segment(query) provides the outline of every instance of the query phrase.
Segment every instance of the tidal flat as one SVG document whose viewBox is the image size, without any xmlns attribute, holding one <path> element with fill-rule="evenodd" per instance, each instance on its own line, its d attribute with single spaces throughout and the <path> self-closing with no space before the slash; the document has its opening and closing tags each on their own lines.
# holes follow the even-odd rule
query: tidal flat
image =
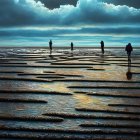
<svg viewBox="0 0 140 140">
<path fill-rule="evenodd" d="M 0 139 L 5 140 L 11 140 L 15 139 L 30 140 L 62 139 L 95 140 L 140 140 L 140 49 L 134 49 L 132 53 L 131 63 L 128 63 L 128 59 L 124 48 L 115 48 L 105 49 L 105 54 L 102 54 L 100 48 L 76 48 L 72 51 L 68 48 L 54 48 L 51 53 L 47 47 L 13 48 L 0 48 Z"/>
</svg>

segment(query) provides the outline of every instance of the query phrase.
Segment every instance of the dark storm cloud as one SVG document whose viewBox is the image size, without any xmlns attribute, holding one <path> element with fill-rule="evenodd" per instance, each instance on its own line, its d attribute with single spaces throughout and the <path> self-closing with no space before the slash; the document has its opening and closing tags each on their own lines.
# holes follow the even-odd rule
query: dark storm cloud
<svg viewBox="0 0 140 140">
<path fill-rule="evenodd" d="M 123 35 L 140 35 L 140 27 L 116 27 L 104 28 L 98 27 L 94 28 L 88 27 L 89 28 L 73 29 L 74 28 L 70 29 L 62 29 L 56 28 L 58 29 L 53 29 L 53 28 L 48 30 L 48 29 L 41 30 L 37 29 L 9 29 L 11 30 L 7 29 L 1 29 L 0 32 L 0 36 L 15 36 L 32 37 L 39 37 L 56 36 L 67 35 L 84 34 L 88 34 L 97 35 L 95 34 L 106 35 L 116 34 Z"/>
<path fill-rule="evenodd" d="M 108 3 L 112 3 L 116 5 L 126 5 L 130 7 L 140 8 L 140 0 L 97 0 L 100 1 L 107 2 Z"/>
<path fill-rule="evenodd" d="M 140 10 L 132 8 L 125 6 L 117 6 L 104 3 L 100 2 L 96 0 L 79 0 L 76 6 L 77 7 L 75 7 L 71 5 L 59 6 L 61 7 L 53 10 L 46 8 L 44 4 L 39 1 L 37 2 L 34 0 L 0 0 L 0 26 L 2 27 L 10 26 L 8 27 L 17 26 L 58 26 L 79 25 L 92 25 L 99 24 L 97 25 L 103 24 L 101 25 L 108 24 L 139 24 L 140 22 Z"/>
<path fill-rule="evenodd" d="M 49 8 L 50 9 L 59 8 L 61 4 L 62 5 L 67 5 L 68 4 L 76 6 L 78 0 L 37 0 L 35 1 L 40 1 L 45 4 L 45 6 Z"/>
</svg>

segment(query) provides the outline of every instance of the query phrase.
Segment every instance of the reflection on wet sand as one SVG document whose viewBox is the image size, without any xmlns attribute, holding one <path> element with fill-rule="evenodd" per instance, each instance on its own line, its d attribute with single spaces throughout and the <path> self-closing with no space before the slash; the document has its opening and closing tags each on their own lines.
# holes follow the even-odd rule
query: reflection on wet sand
<svg viewBox="0 0 140 140">
<path fill-rule="evenodd" d="M 81 108 L 89 108 L 94 109 L 98 110 L 97 109 L 101 110 L 106 109 L 104 110 L 111 108 L 108 106 L 108 102 L 109 102 L 113 101 L 111 102 L 117 102 L 114 100 L 112 101 L 112 99 L 109 99 L 100 97 L 100 98 L 95 96 L 91 96 L 81 93 L 82 94 L 77 93 L 73 95 L 73 98 L 76 99 L 76 107 Z"/>
<path fill-rule="evenodd" d="M 43 87 L 42 88 L 47 90 L 48 91 L 58 92 L 63 93 L 70 93 L 73 91 L 68 88 L 66 87 L 68 86 L 63 83 L 53 83 L 51 84 L 44 84 L 39 88 Z"/>
<path fill-rule="evenodd" d="M 77 102 L 76 106 L 81 107 L 88 107 L 92 105 L 94 103 L 92 102 L 97 103 L 100 102 L 98 100 L 94 101 L 95 100 L 90 97 L 90 96 L 82 94 L 76 94 L 73 96 L 74 100 L 75 98 Z"/>
<path fill-rule="evenodd" d="M 128 80 L 131 80 L 132 78 L 131 65 L 131 61 L 128 61 L 128 70 L 126 74 Z"/>
</svg>

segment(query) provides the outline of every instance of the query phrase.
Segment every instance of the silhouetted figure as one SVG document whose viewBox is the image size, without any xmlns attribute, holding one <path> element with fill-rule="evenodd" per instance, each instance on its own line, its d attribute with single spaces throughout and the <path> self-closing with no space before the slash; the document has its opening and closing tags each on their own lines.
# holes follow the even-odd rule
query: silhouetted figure
<svg viewBox="0 0 140 140">
<path fill-rule="evenodd" d="M 128 61 L 128 71 L 126 73 L 127 79 L 129 80 L 133 79 L 132 78 L 131 65 L 131 61 Z"/>
<path fill-rule="evenodd" d="M 100 42 L 101 46 L 102 54 L 104 54 L 104 41 L 102 41 Z"/>
<path fill-rule="evenodd" d="M 52 39 L 51 41 L 50 39 L 49 44 L 50 51 L 52 51 Z"/>
<path fill-rule="evenodd" d="M 131 53 L 133 50 L 133 48 L 130 42 L 128 45 L 126 45 L 125 51 L 127 51 L 128 59 L 128 61 L 131 61 Z"/>
<path fill-rule="evenodd" d="M 73 51 L 73 46 L 74 46 L 73 42 L 71 42 L 71 51 Z"/>
</svg>

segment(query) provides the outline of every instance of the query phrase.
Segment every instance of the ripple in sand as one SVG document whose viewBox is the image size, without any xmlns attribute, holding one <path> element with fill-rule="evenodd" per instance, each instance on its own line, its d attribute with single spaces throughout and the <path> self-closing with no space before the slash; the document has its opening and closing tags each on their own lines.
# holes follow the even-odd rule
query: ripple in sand
<svg viewBox="0 0 140 140">
<path fill-rule="evenodd" d="M 54 117 L 60 117 L 65 118 L 69 119 L 67 118 L 72 119 L 98 119 L 113 120 L 131 120 L 136 121 L 140 120 L 140 117 L 132 116 L 119 116 L 105 115 L 100 115 L 86 114 L 76 114 L 64 113 L 60 113 L 56 112 L 58 113 L 45 113 L 42 115 Z"/>
<path fill-rule="evenodd" d="M 109 113 L 122 114 L 129 114 L 140 115 L 140 112 L 136 112 L 132 111 L 131 112 L 129 111 L 125 111 L 121 110 L 123 111 L 119 110 L 107 110 L 99 109 L 85 108 L 76 108 L 76 111 L 85 112 L 96 112 Z"/>
<path fill-rule="evenodd" d="M 19 99 L 5 98 L 0 97 L 0 102 L 12 103 L 10 102 L 15 103 L 47 103 L 47 101 L 45 100 L 31 99 L 23 99 L 25 98 Z"/>
<path fill-rule="evenodd" d="M 5 120 L 9 121 L 7 120 L 15 121 L 13 120 L 18 121 L 31 121 L 38 122 L 36 121 L 45 122 L 61 122 L 64 120 L 62 118 L 58 117 L 52 118 L 54 117 L 48 117 L 48 118 L 37 116 L 18 116 L 4 115 L 0 115 L 0 120 Z"/>
</svg>

